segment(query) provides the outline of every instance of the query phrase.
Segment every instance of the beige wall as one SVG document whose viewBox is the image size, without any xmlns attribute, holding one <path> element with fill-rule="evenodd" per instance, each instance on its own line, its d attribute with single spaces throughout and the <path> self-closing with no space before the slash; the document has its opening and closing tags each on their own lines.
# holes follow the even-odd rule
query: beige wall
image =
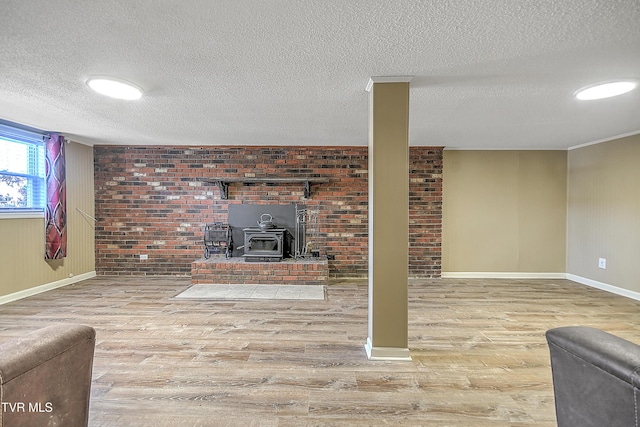
<svg viewBox="0 0 640 427">
<path fill-rule="evenodd" d="M 94 226 L 93 221 L 85 218 L 76 208 L 82 210 L 94 217 L 93 170 L 93 148 L 72 142 L 66 145 L 67 197 L 68 225 L 68 256 L 62 261 L 44 261 L 44 219 L 0 219 L 0 297 L 65 279 L 69 279 L 70 275 L 76 276 L 93 272 L 95 268 L 94 257 Z"/>
<path fill-rule="evenodd" d="M 640 292 L 640 265 L 639 261 L 640 249 L 640 134 L 617 140 L 571 150 L 568 155 L 568 242 L 567 273 L 635 292 Z M 601 257 L 606 259 L 606 270 L 598 268 L 598 261 Z"/>
<path fill-rule="evenodd" d="M 565 273 L 566 259 L 566 199 L 567 151 L 465 151 L 445 150 L 443 175 L 443 217 L 442 268 L 443 274 L 457 272 Z"/>
</svg>

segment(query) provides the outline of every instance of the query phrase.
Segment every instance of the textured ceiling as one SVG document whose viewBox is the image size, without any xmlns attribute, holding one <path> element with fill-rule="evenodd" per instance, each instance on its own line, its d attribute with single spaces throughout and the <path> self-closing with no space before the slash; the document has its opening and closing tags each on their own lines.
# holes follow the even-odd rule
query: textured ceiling
<svg viewBox="0 0 640 427">
<path fill-rule="evenodd" d="M 135 0 L 1 0 L 0 5 L 0 118 L 47 130 L 58 131 L 75 140 L 89 144 L 256 145 L 367 145 L 368 136 L 368 93 L 364 91 L 370 76 L 412 75 L 410 110 L 410 144 L 455 148 L 560 149 L 640 132 L 640 90 L 612 99 L 587 102 L 575 100 L 572 95 L 580 87 L 600 81 L 624 77 L 640 77 L 640 0 L 432 0 L 428 1 L 388 0 Z M 137 102 L 116 101 L 91 92 L 84 83 L 89 75 L 109 75 L 137 83 L 147 94 Z"/>
</svg>

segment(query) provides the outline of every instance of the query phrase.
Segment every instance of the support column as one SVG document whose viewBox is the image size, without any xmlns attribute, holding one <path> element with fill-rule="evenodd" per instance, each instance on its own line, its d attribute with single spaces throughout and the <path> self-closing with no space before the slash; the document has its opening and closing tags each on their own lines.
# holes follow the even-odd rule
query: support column
<svg viewBox="0 0 640 427">
<path fill-rule="evenodd" d="M 408 134 L 409 112 L 409 82 L 412 77 L 372 77 L 367 88 L 370 93 L 368 163 L 368 209 L 369 233 L 368 251 L 369 255 L 368 320 L 368 336 L 365 348 L 369 359 L 384 360 L 411 360 L 408 348 L 408 293 L 409 229 L 409 151 Z"/>
</svg>

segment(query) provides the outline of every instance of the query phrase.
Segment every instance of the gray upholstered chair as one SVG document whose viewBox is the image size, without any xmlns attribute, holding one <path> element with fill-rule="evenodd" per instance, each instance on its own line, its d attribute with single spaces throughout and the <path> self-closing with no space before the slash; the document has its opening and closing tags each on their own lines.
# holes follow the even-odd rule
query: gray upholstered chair
<svg viewBox="0 0 640 427">
<path fill-rule="evenodd" d="M 640 427 L 640 346 L 613 335 L 594 328 L 579 326 L 553 328 L 546 333 L 550 353 L 557 421 L 558 427 Z"/>
<path fill-rule="evenodd" d="M 54 426 L 79 427 L 88 425 L 89 404 L 95 340 L 95 330 L 89 326 L 65 324 L 47 327 L 0 344 L 0 396 L 2 404 L 0 415 L 0 427 L 41 426 Z"/>
</svg>

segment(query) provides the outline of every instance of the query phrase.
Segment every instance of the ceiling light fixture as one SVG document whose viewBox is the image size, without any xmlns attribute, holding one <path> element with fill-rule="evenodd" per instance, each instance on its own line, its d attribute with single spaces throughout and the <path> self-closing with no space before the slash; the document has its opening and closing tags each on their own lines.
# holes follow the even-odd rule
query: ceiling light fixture
<svg viewBox="0 0 640 427">
<path fill-rule="evenodd" d="M 91 77 L 86 82 L 87 86 L 96 92 L 103 95 L 122 100 L 136 100 L 141 98 L 143 93 L 142 89 L 133 83 L 123 80 L 110 77 Z"/>
<path fill-rule="evenodd" d="M 624 94 L 634 89 L 639 83 L 635 80 L 628 79 L 630 80 L 609 81 L 587 86 L 575 92 L 576 98 L 580 100 L 594 100 L 612 97 Z"/>
</svg>

